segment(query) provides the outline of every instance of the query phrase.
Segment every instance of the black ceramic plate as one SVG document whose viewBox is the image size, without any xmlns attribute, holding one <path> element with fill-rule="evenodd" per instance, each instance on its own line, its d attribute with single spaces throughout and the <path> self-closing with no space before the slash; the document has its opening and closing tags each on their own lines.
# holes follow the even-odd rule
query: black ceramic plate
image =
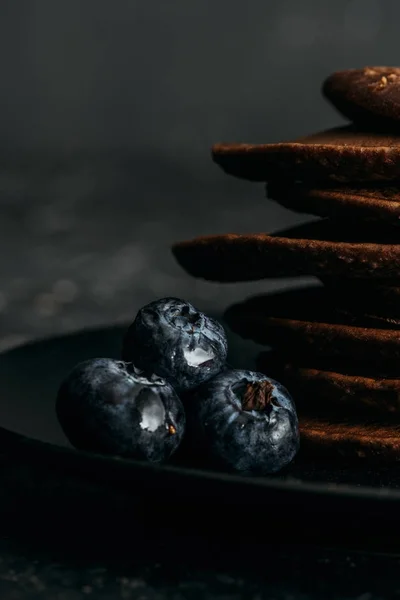
<svg viewBox="0 0 400 600">
<path fill-rule="evenodd" d="M 146 499 L 146 506 L 157 498 L 160 515 L 164 506 L 185 507 L 187 526 L 203 525 L 209 514 L 218 515 L 218 526 L 235 524 L 236 532 L 243 532 L 243 522 L 259 514 L 257 531 L 307 537 L 309 541 L 333 540 L 341 542 L 350 535 L 359 544 L 365 544 L 365 538 L 377 540 L 386 547 L 395 543 L 393 531 L 400 523 L 400 469 L 372 469 L 365 465 L 328 464 L 303 458 L 301 452 L 292 466 L 283 473 L 269 478 L 252 478 L 195 468 L 182 457 L 165 466 L 154 466 L 140 462 L 80 453 L 70 447 L 57 422 L 54 410 L 54 401 L 60 381 L 77 362 L 91 357 L 102 356 L 118 357 L 124 328 L 105 328 L 32 343 L 1 354 L 0 365 L 0 445 L 3 465 L 13 463 L 13 476 L 8 475 L 8 482 L 12 481 L 14 495 L 28 493 L 33 497 L 39 486 L 32 474 L 37 468 L 45 466 L 45 475 L 41 472 L 41 489 L 49 490 L 48 481 L 57 481 L 61 489 L 67 480 L 70 494 L 77 485 L 83 496 L 82 481 L 97 483 L 106 494 L 119 493 L 119 498 Z M 250 359 L 248 350 L 238 338 L 231 338 L 231 362 L 236 366 L 248 366 Z M 54 498 L 54 484 L 51 491 Z"/>
</svg>

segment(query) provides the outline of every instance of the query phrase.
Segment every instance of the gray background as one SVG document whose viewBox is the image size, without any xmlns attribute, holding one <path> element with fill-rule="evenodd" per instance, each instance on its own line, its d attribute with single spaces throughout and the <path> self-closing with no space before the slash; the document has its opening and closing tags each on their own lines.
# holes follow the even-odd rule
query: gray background
<svg viewBox="0 0 400 600">
<path fill-rule="evenodd" d="M 172 241 L 206 233 L 273 230 L 301 219 L 265 200 L 263 186 L 228 178 L 211 162 L 209 148 L 215 141 L 246 141 L 265 142 L 285 139 L 344 122 L 319 94 L 322 81 L 333 70 L 375 64 L 398 64 L 400 3 L 396 0 L 248 0 L 115 0 L 0 0 L 0 51 L 2 91 L 0 100 L 0 348 L 12 346 L 30 338 L 133 318 L 140 304 L 171 293 L 187 297 L 206 310 L 221 309 L 232 301 L 264 287 L 266 283 L 221 286 L 190 280 L 174 262 L 168 250 Z"/>
</svg>

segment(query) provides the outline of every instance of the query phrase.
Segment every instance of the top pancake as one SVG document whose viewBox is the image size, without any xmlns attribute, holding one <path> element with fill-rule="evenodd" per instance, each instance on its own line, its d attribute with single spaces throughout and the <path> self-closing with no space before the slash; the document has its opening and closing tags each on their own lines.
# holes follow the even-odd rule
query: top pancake
<svg viewBox="0 0 400 600">
<path fill-rule="evenodd" d="M 380 126 L 391 129 L 395 128 L 400 129 L 400 67 L 367 67 L 360 69 L 350 69 L 334 73 L 327 78 L 322 89 L 324 95 L 335 107 L 343 115 L 355 123 L 365 126 Z"/>
<path fill-rule="evenodd" d="M 266 182 L 281 178 L 309 183 L 324 182 L 356 183 L 400 180 L 400 135 L 384 133 L 362 131 L 352 126 L 347 126 L 328 130 L 287 142 L 268 144 L 223 143 L 214 145 L 212 149 L 213 160 L 228 174 L 249 180 Z"/>
</svg>

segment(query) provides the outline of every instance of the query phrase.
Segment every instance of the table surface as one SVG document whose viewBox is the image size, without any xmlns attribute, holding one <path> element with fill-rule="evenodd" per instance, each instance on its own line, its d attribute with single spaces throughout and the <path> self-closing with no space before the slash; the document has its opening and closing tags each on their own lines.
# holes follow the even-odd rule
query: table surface
<svg viewBox="0 0 400 600">
<path fill-rule="evenodd" d="M 169 554 L 169 548 L 164 544 L 155 544 L 151 553 L 144 557 L 127 555 L 117 563 L 111 559 L 94 559 L 90 556 L 74 558 L 48 551 L 38 551 L 32 543 L 27 546 L 4 539 L 0 541 L 0 595 L 5 600 L 52 599 L 75 600 L 93 597 L 100 600 L 111 598 L 153 600 L 157 599 L 185 600 L 189 598 L 207 598 L 215 600 L 235 600 L 239 598 L 284 600 L 333 599 L 375 600 L 400 597 L 400 585 L 398 576 L 400 559 L 381 557 L 370 558 L 346 552 L 321 551 L 309 552 L 301 548 L 291 551 L 280 549 L 262 554 L 264 565 L 252 570 L 218 566 L 219 559 L 216 555 L 214 565 L 187 565 L 172 558 L 165 560 L 165 556 Z M 188 553 L 192 550 L 189 544 Z"/>
<path fill-rule="evenodd" d="M 220 286 L 190 280 L 174 262 L 168 249 L 173 241 L 207 233 L 271 230 L 303 220 L 265 201 L 263 187 L 217 175 L 204 179 L 180 169 L 171 157 L 164 160 L 134 155 L 82 153 L 78 155 L 36 154 L 5 157 L 0 179 L 0 349 L 6 349 L 33 339 L 94 326 L 130 321 L 140 306 L 156 297 L 174 295 L 193 300 L 204 310 L 220 310 L 232 302 L 266 287 L 265 283 Z M 36 531 L 21 533 L 4 520 L 0 532 L 0 597 L 4 600 L 48 598 L 62 600 L 121 598 L 162 599 L 211 598 L 227 600 L 239 598 L 289 600 L 314 598 L 371 600 L 400 596 L 399 559 L 385 556 L 369 557 L 352 552 L 302 548 L 268 547 L 268 540 L 252 549 L 250 557 L 245 547 L 218 549 L 219 541 L 164 536 L 150 527 L 146 535 L 134 535 L 123 544 L 123 552 L 79 539 L 69 545 L 47 541 Z M 7 487 L 4 483 L 2 497 L 7 498 Z"/>
</svg>

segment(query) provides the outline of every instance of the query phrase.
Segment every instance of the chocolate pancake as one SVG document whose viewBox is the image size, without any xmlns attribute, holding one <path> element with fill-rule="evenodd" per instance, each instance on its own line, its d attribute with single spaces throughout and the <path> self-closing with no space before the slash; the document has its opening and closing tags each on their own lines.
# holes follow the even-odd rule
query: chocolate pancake
<svg viewBox="0 0 400 600">
<path fill-rule="evenodd" d="M 400 282 L 400 233 L 396 228 L 382 229 L 375 227 L 355 228 L 349 224 L 341 224 L 340 229 L 334 221 L 323 220 L 270 234 L 264 233 L 243 235 L 237 234 L 229 234 L 200 237 L 193 240 L 176 243 L 172 249 L 175 257 L 181 266 L 191 275 L 212 281 L 231 282 L 258 280 L 270 277 L 290 277 L 300 275 L 307 275 L 369 279 Z"/>
<path fill-rule="evenodd" d="M 321 132 L 291 141 L 269 144 L 223 143 L 214 145 L 212 149 L 213 160 L 228 174 L 250 180 L 267 182 L 271 180 L 284 179 L 311 183 L 320 182 L 337 182 L 341 183 L 387 181 L 400 180 L 400 135 L 384 133 L 362 131 L 350 125 Z"/>
<path fill-rule="evenodd" d="M 267 185 L 267 196 L 289 209 L 301 213 L 306 213 L 326 217 L 358 221 L 378 221 L 393 226 L 400 226 L 400 187 L 385 187 L 381 185 L 367 188 L 361 186 L 357 187 L 340 186 L 320 188 L 309 187 L 298 183 L 286 184 L 276 181 Z"/>
<path fill-rule="evenodd" d="M 400 426 L 392 423 L 364 423 L 354 424 L 326 418 L 301 417 L 299 421 L 301 440 L 301 454 L 319 458 L 324 460 L 328 458 L 337 459 L 341 458 L 347 460 L 355 460 L 364 459 L 377 464 L 390 464 L 400 462 Z"/>
<path fill-rule="evenodd" d="M 399 374 L 400 362 L 400 329 L 369 327 L 367 321 L 346 317 L 336 311 L 333 301 L 323 288 L 311 287 L 252 297 L 244 302 L 232 306 L 226 310 L 224 317 L 231 330 L 246 339 L 251 339 L 257 343 L 269 345 L 290 358 L 300 356 L 322 359 L 336 359 L 345 360 L 351 365 L 373 364 L 376 372 L 383 372 L 387 375 Z"/>
<path fill-rule="evenodd" d="M 360 69 L 351 69 L 334 73 L 327 78 L 322 87 L 323 94 L 335 107 L 343 115 L 355 123 L 371 126 L 381 126 L 393 128 L 399 128 L 400 124 L 400 68 L 382 66 L 380 67 L 367 67 Z"/>
<path fill-rule="evenodd" d="M 299 415 L 325 416 L 330 415 L 341 415 L 356 421 L 361 418 L 385 418 L 392 417 L 400 423 L 400 372 L 398 378 L 390 378 L 377 374 L 374 364 L 349 367 L 346 361 L 325 361 L 306 359 L 301 356 L 296 357 L 291 360 L 282 354 L 278 355 L 272 352 L 262 352 L 257 359 L 257 369 L 284 384 L 288 389 L 294 398 Z"/>
<path fill-rule="evenodd" d="M 387 285 L 383 285 L 371 280 L 338 278 L 323 277 L 321 279 L 337 308 L 341 313 L 361 318 L 365 316 L 371 324 L 375 322 L 377 327 L 384 326 L 388 327 L 400 325 L 400 286 Z"/>
<path fill-rule="evenodd" d="M 326 460 L 330 458 L 352 460 L 366 459 L 379 463 L 390 463 L 400 461 L 400 379 L 369 374 L 376 368 L 373 364 L 350 367 L 345 361 L 325 362 L 315 358 L 316 367 L 298 366 L 298 359 L 303 364 L 308 364 L 302 355 L 289 362 L 275 353 L 265 352 L 259 355 L 256 368 L 283 383 L 288 389 L 294 398 L 298 412 L 301 436 L 301 453 Z"/>
</svg>

